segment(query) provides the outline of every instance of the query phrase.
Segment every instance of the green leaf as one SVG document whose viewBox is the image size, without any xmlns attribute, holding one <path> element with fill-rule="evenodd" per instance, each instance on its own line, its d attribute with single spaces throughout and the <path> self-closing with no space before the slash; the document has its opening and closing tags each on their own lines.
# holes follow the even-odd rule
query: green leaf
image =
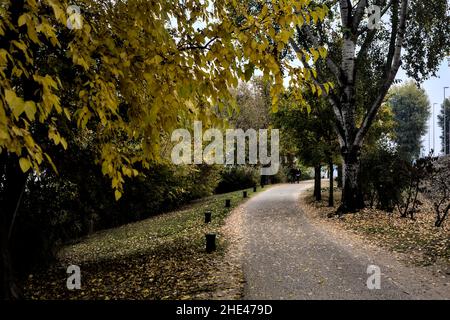
<svg viewBox="0 0 450 320">
<path fill-rule="evenodd" d="M 254 64 L 250 63 L 245 66 L 245 80 L 248 81 L 250 80 L 254 73 L 254 66 L 255 68 Z"/>
</svg>

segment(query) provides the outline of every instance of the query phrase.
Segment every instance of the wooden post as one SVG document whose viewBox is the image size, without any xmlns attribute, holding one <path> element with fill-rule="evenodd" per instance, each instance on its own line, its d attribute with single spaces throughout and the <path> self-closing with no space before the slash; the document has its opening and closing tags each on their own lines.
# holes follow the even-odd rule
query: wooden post
<svg viewBox="0 0 450 320">
<path fill-rule="evenodd" d="M 216 234 L 212 233 L 208 233 L 210 234 L 205 234 L 206 244 L 206 252 L 209 253 L 210 253 L 216 250 Z"/>
<path fill-rule="evenodd" d="M 243 198 L 247 198 L 247 191 L 243 191 Z"/>
<path fill-rule="evenodd" d="M 94 221 L 92 217 L 89 220 L 88 234 L 90 235 L 93 234 L 94 230 Z"/>
<path fill-rule="evenodd" d="M 227 207 L 227 208 L 231 206 L 231 200 L 230 199 L 226 199 L 225 202 L 225 207 Z"/>
<path fill-rule="evenodd" d="M 88 233 L 89 235 L 93 234 L 94 230 L 94 213 L 92 210 L 89 215 L 88 228 Z"/>
<path fill-rule="evenodd" d="M 212 216 L 212 212 L 210 211 L 206 211 L 205 214 L 205 223 L 210 223 L 212 219 L 211 220 Z"/>
</svg>

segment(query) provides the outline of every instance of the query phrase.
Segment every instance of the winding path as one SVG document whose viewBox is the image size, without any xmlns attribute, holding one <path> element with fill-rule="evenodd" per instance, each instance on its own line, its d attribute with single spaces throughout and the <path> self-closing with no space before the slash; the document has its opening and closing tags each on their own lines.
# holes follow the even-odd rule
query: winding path
<svg viewBox="0 0 450 320">
<path fill-rule="evenodd" d="M 385 251 L 375 253 L 356 246 L 332 235 L 309 220 L 298 207 L 298 200 L 300 193 L 311 187 L 311 182 L 303 182 L 299 184 L 285 184 L 273 187 L 257 195 L 244 204 L 242 212 L 243 266 L 245 280 L 244 299 L 389 299 L 450 298 L 450 287 L 446 285 L 436 288 L 431 279 L 414 273 L 412 269 L 401 265 Z M 381 271 L 381 289 L 369 290 L 366 283 L 368 278 L 367 267 L 372 264 L 379 266 Z"/>
</svg>

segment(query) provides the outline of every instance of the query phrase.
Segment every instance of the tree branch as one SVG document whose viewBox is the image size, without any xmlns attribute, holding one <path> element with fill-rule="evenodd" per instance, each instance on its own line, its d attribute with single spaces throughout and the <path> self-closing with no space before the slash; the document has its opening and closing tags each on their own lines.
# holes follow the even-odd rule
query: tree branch
<svg viewBox="0 0 450 320">
<path fill-rule="evenodd" d="M 366 133 L 369 129 L 385 97 L 389 89 L 393 82 L 401 64 L 401 55 L 406 27 L 406 20 L 408 5 L 408 0 L 402 0 L 401 7 L 398 31 L 396 39 L 395 49 L 393 55 L 392 62 L 389 66 L 390 59 L 388 58 L 385 80 L 379 91 L 379 94 L 365 116 L 362 124 L 356 135 L 354 144 L 360 146 Z"/>
<path fill-rule="evenodd" d="M 398 0 L 390 0 L 388 4 L 381 10 L 380 15 L 380 20 L 383 17 L 392 5 L 393 2 Z M 356 33 L 358 37 L 364 33 L 370 30 L 366 25 L 365 27 L 358 31 L 356 31 Z M 377 30 L 375 29 L 374 29 L 375 31 Z M 355 30 L 357 30 L 356 28 Z M 359 27 L 359 24 L 358 25 Z"/>
<path fill-rule="evenodd" d="M 341 15 L 342 27 L 345 29 L 350 29 L 351 27 L 352 8 L 351 1 L 349 0 L 340 0 L 340 11 Z"/>
<path fill-rule="evenodd" d="M 204 45 L 194 45 L 183 47 L 178 48 L 178 50 L 182 51 L 191 50 L 204 50 L 209 49 L 210 44 L 219 38 L 216 36 L 212 38 Z"/>
<path fill-rule="evenodd" d="M 314 77 L 311 77 L 313 82 L 322 89 L 323 95 L 328 98 L 329 102 L 332 106 L 335 114 L 335 130 L 337 131 L 339 139 L 341 139 L 341 134 L 343 135 L 345 131 L 344 128 L 344 122 L 342 113 L 339 107 L 338 99 L 331 93 L 327 93 L 323 85 L 317 81 Z M 300 49 L 293 39 L 289 39 L 289 41 L 294 50 L 301 53 L 301 61 L 305 68 L 311 69 L 304 57 L 304 56 Z"/>
<path fill-rule="evenodd" d="M 354 20 L 353 23 L 353 29 L 354 31 L 358 36 L 369 30 L 367 26 L 362 29 L 362 30 L 358 31 L 358 29 L 364 15 L 365 10 L 367 6 L 367 5 L 363 7 L 361 12 L 357 11 L 359 10 L 359 5 L 365 1 L 360 1 L 358 4 L 358 8 L 355 14 Z M 386 5 L 386 1 L 385 0 L 383 1 L 375 1 L 375 5 L 379 6 L 384 5 L 384 8 L 381 10 L 380 15 L 380 19 L 384 16 L 391 6 L 394 0 L 390 0 Z"/>
<path fill-rule="evenodd" d="M 336 63 L 327 55 L 326 59 L 325 59 L 327 67 L 328 67 L 334 76 L 337 82 L 341 87 L 342 83 L 341 79 L 342 75 L 340 70 Z M 312 32 L 309 26 L 305 25 L 303 28 L 306 34 L 308 39 L 315 47 L 318 47 L 322 44 L 320 44 L 318 39 L 317 38 Z M 299 36 L 301 34 L 301 30 L 297 25 L 297 32 Z M 297 48 L 299 49 L 298 45 Z"/>
<path fill-rule="evenodd" d="M 359 25 L 361 22 L 365 12 L 365 10 L 368 5 L 367 0 L 360 0 L 357 5 L 356 9 L 355 10 L 353 22 L 353 29 L 354 31 L 358 30 Z"/>
</svg>

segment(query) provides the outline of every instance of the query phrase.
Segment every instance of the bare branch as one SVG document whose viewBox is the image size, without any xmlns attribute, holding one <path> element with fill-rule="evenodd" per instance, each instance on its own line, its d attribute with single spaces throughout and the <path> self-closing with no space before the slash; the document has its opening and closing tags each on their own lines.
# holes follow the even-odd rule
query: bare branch
<svg viewBox="0 0 450 320">
<path fill-rule="evenodd" d="M 388 4 L 381 10 L 380 14 L 380 18 L 382 18 L 387 12 L 392 5 L 394 1 L 398 2 L 396 1 L 398 0 L 390 0 Z M 375 31 L 376 33 L 376 29 L 372 30 L 370 30 L 366 25 L 365 27 L 358 31 L 357 31 L 357 35 L 358 37 L 364 33 L 369 31 Z M 357 30 L 358 28 L 361 21 L 361 19 L 356 26 L 354 30 Z"/>
<path fill-rule="evenodd" d="M 353 30 L 357 30 L 361 21 L 363 16 L 364 16 L 365 10 L 368 5 L 367 0 L 360 0 L 357 5 L 354 16 L 353 21 Z"/>
<path fill-rule="evenodd" d="M 204 45 L 192 45 L 178 48 L 178 50 L 182 51 L 191 50 L 209 50 L 209 46 L 212 45 L 210 44 L 219 38 L 217 36 L 212 38 Z"/>
</svg>

